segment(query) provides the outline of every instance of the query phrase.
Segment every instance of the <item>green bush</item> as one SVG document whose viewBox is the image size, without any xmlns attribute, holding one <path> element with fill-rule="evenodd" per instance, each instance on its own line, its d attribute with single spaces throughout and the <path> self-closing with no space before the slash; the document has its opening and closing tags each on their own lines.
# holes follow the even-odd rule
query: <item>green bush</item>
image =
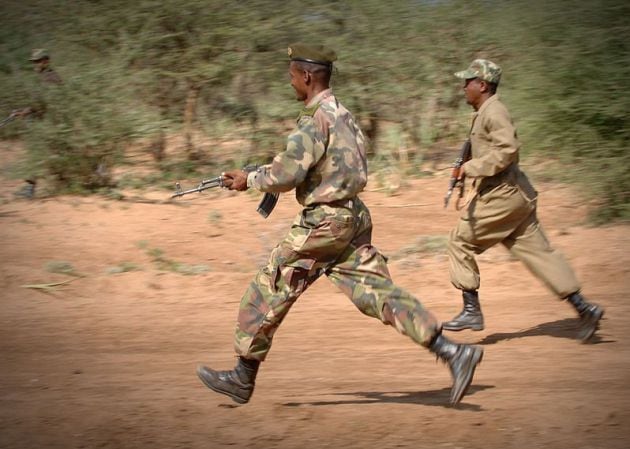
<svg viewBox="0 0 630 449">
<path fill-rule="evenodd" d="M 65 76 L 63 85 L 46 87 L 42 92 L 46 106 L 43 117 L 31 117 L 26 125 L 25 136 L 29 159 L 29 169 L 38 176 L 51 178 L 55 188 L 60 190 L 93 189 L 111 185 L 111 170 L 119 161 L 123 154 L 124 147 L 134 136 L 133 118 L 126 110 L 120 100 L 121 92 L 117 92 L 114 87 L 107 83 L 107 75 L 98 71 L 89 71 L 87 67 L 75 76 Z"/>
<path fill-rule="evenodd" d="M 288 124 L 300 109 L 287 82 L 287 44 L 297 41 L 320 42 L 336 49 L 339 56 L 333 81 L 337 95 L 357 116 L 370 139 L 370 156 L 378 162 L 394 148 L 405 147 L 400 159 L 419 165 L 425 152 L 463 141 L 468 128 L 470 108 L 464 103 L 460 82 L 451 75 L 477 57 L 492 59 L 505 69 L 499 92 L 513 113 L 523 144 L 523 155 L 553 160 L 598 199 L 595 221 L 627 220 L 629 183 L 625 170 L 630 132 L 627 112 L 630 108 L 630 49 L 628 44 L 630 3 L 622 0 L 562 0 L 414 1 L 348 0 L 331 2 L 255 0 L 244 3 L 213 0 L 148 0 L 140 2 L 79 0 L 73 3 L 73 17 L 70 21 L 63 3 L 46 0 L 7 0 L 3 6 L 4 26 L 0 28 L 0 94 L 5 113 L 24 104 L 32 89 L 26 80 L 33 78 L 26 58 L 32 47 L 49 47 L 58 70 L 67 83 L 51 96 L 49 109 L 42 120 L 20 121 L 0 130 L 0 138 L 27 138 L 32 170 L 53 178 L 61 188 L 95 188 L 110 183 L 111 167 L 121 161 L 124 147 L 136 137 L 151 136 L 167 131 L 185 134 L 187 145 L 179 158 L 198 164 L 223 162 L 228 151 L 230 164 L 266 161 L 283 147 Z M 220 143 L 243 142 L 237 150 L 222 150 Z M 159 160 L 163 172 L 175 167 L 172 160 Z M 386 130 L 396 129 L 395 140 Z"/>
</svg>

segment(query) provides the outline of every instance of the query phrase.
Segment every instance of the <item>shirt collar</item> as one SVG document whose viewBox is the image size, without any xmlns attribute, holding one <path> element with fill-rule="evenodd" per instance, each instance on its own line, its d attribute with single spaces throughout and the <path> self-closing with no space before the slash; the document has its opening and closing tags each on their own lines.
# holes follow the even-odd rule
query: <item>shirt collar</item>
<svg viewBox="0 0 630 449">
<path fill-rule="evenodd" d="M 491 96 L 484 102 L 476 113 L 477 115 L 480 114 L 486 109 L 488 105 L 494 102 L 499 100 L 499 96 L 498 94 L 494 94 Z"/>
<path fill-rule="evenodd" d="M 313 106 L 321 102 L 322 99 L 331 95 L 332 95 L 332 88 L 329 88 L 322 91 L 312 98 L 306 106 L 306 108 L 312 107 Z"/>
</svg>

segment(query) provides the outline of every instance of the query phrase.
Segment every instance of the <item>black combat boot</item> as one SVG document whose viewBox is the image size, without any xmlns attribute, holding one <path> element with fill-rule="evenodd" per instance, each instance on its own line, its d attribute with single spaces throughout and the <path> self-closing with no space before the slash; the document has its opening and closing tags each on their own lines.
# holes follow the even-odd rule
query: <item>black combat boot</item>
<svg viewBox="0 0 630 449">
<path fill-rule="evenodd" d="M 599 323 L 604 314 L 604 310 L 601 306 L 587 302 L 578 291 L 567 297 L 568 302 L 572 304 L 578 313 L 580 321 L 578 332 L 578 338 L 584 343 L 588 342 L 599 328 Z"/>
<path fill-rule="evenodd" d="M 438 334 L 434 339 L 428 349 L 434 353 L 449 366 L 453 380 L 453 385 L 451 390 L 450 403 L 457 404 L 466 393 L 473 377 L 476 366 L 481 362 L 483 355 L 483 349 L 477 346 L 453 343 L 441 334 Z"/>
<path fill-rule="evenodd" d="M 484 321 L 479 301 L 478 292 L 474 290 L 466 290 L 462 292 L 464 306 L 462 311 L 450 321 L 443 323 L 441 327 L 445 330 L 454 331 L 460 331 L 466 329 L 470 329 L 474 331 L 480 331 L 484 329 Z"/>
<path fill-rule="evenodd" d="M 240 357 L 234 369 L 230 371 L 216 371 L 201 365 L 197 369 L 197 374 L 203 383 L 209 388 L 216 392 L 221 393 L 226 395 L 239 404 L 244 404 L 248 402 L 253 392 L 255 384 L 255 380 L 260 363 L 259 361 Z"/>
<path fill-rule="evenodd" d="M 27 179 L 24 184 L 22 188 L 13 194 L 17 197 L 21 197 L 29 199 L 33 199 L 35 196 L 36 180 Z"/>
</svg>

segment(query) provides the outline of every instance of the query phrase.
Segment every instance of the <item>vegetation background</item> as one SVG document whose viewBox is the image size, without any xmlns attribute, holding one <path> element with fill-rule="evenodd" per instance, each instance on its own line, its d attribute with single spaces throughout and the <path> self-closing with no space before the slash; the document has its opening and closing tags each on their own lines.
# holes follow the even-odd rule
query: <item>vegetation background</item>
<svg viewBox="0 0 630 449">
<path fill-rule="evenodd" d="M 236 2 L 213 0 L 76 0 L 65 2 L 46 0 L 3 0 L 0 35 L 0 114 L 6 115 L 41 97 L 48 107 L 42 117 L 16 121 L 0 129 L 0 138 L 24 140 L 29 157 L 12 169 L 16 177 L 31 173 L 49 180 L 51 192 L 88 192 L 157 182 L 170 187 L 174 178 L 205 174 L 219 166 L 266 162 L 284 146 L 284 137 L 299 109 L 288 84 L 286 47 L 294 41 L 323 43 L 336 49 L 339 57 L 333 83 L 338 95 L 359 118 L 371 142 L 370 154 L 373 171 L 394 168 L 402 177 L 418 175 L 423 164 L 432 159 L 451 160 L 468 129 L 470 110 L 463 99 L 460 82 L 451 75 L 477 57 L 490 58 L 505 68 L 499 94 L 509 106 L 520 133 L 527 166 L 544 167 L 544 175 L 578 183 L 595 199 L 594 222 L 630 219 L 629 139 L 630 3 L 624 0 L 482 0 L 475 2 L 452 0 L 363 0 L 305 1 L 247 0 Z M 32 47 L 50 50 L 53 66 L 65 81 L 61 86 L 42 89 L 28 60 Z M 114 168 L 133 163 L 128 156 L 130 149 L 151 154 L 160 176 L 114 178 Z M 181 136 L 181 151 L 165 152 L 172 136 Z"/>
</svg>

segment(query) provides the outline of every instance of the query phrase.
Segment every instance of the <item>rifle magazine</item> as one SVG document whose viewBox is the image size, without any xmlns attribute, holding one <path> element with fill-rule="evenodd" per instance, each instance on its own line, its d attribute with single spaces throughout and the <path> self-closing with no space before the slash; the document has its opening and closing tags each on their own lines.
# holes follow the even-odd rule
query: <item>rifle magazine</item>
<svg viewBox="0 0 630 449">
<path fill-rule="evenodd" d="M 271 213 L 275 207 L 279 198 L 279 193 L 265 193 L 263 197 L 258 206 L 257 211 L 263 218 L 267 218 Z"/>
</svg>

